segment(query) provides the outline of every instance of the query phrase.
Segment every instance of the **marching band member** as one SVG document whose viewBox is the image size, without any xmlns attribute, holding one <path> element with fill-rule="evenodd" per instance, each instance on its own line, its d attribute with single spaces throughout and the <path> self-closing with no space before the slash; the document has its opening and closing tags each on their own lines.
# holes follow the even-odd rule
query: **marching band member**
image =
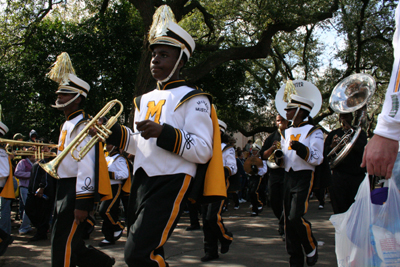
<svg viewBox="0 0 400 267">
<path fill-rule="evenodd" d="M 99 243 L 99 246 L 106 246 L 114 244 L 122 235 L 124 226 L 119 219 L 119 206 L 122 194 L 130 192 L 131 178 L 130 164 L 127 159 L 120 153 L 118 148 L 111 144 L 107 144 L 106 149 L 108 152 L 108 156 L 106 157 L 113 195 L 112 199 L 103 201 L 101 202 L 99 211 L 100 215 L 103 219 L 102 230 L 105 239 Z"/>
<path fill-rule="evenodd" d="M 221 253 L 224 254 L 229 251 L 229 247 L 233 240 L 233 235 L 226 228 L 223 222 L 221 214 L 225 200 L 202 205 L 203 232 L 204 234 L 204 246 L 205 256 L 200 259 L 204 262 L 219 258 L 218 253 L 218 240 L 221 244 Z M 229 136 L 225 134 L 227 126 L 225 122 L 218 120 L 221 133 L 221 143 L 223 162 L 225 173 L 225 180 L 228 182 L 229 177 L 236 174 L 237 170 L 237 167 L 235 155 L 235 150 L 232 146 L 228 145 L 229 140 Z"/>
<path fill-rule="evenodd" d="M 12 243 L 14 239 L 11 235 L 11 199 L 15 199 L 14 189 L 12 169 L 11 160 L 4 147 L 0 145 L 0 256 L 4 254 L 8 246 Z M 1 121 L 0 122 L 0 137 L 3 137 L 8 131 L 8 127 Z M 1 120 L 1 106 L 0 108 L 0 120 Z"/>
<path fill-rule="evenodd" d="M 336 165 L 332 170 L 332 184 L 329 189 L 334 214 L 346 212 L 353 203 L 358 190 L 359 186 L 364 179 L 366 170 L 365 168 L 360 167 L 364 151 L 364 148 L 367 143 L 367 136 L 364 130 L 361 130 L 360 134 L 355 142 L 351 150 L 346 157 L 346 158 Z M 332 149 L 338 145 L 342 136 L 352 128 L 353 117 L 352 113 L 339 114 L 339 120 L 341 123 L 341 127 L 330 132 L 327 137 L 324 145 L 326 154 L 328 154 Z"/>
<path fill-rule="evenodd" d="M 179 71 L 192 54 L 195 47 L 195 43 L 192 37 L 176 23 L 172 12 L 168 6 L 164 5 L 157 9 L 149 35 L 150 48 L 152 52 L 150 67 L 152 75 L 157 81 L 157 89 L 135 98 L 134 102 L 136 109 L 134 119 L 134 128 L 135 134 L 128 128 L 117 124 L 112 127 L 112 134 L 107 141 L 134 155 L 134 178 L 131 190 L 130 202 L 134 205 L 129 207 L 132 218 L 128 218 L 129 233 L 125 248 L 125 260 L 128 265 L 144 267 L 151 266 L 168 266 L 164 258 L 163 246 L 175 228 L 185 205 L 189 187 L 195 174 L 199 164 L 204 164 L 211 160 L 206 174 L 212 173 L 214 178 L 210 186 L 205 182 L 205 190 L 217 190 L 216 194 L 226 197 L 226 192 L 220 147 L 220 138 L 215 109 L 211 106 L 211 96 L 201 91 L 188 87 L 183 79 L 179 79 Z M 205 175 L 206 180 L 212 177 Z"/>
<path fill-rule="evenodd" d="M 52 233 L 51 252 L 53 267 L 80 266 L 101 266 L 108 267 L 114 265 L 115 259 L 90 246 L 86 247 L 82 237 L 84 228 L 84 222 L 93 208 L 95 202 L 100 200 L 99 193 L 103 195 L 102 200 L 111 199 L 111 188 L 106 164 L 103 152 L 98 144 L 95 148 L 91 149 L 85 157 L 79 162 L 75 161 L 69 153 L 61 162 L 58 168 L 59 179 L 56 190 L 56 206 Z M 58 58 L 48 76 L 59 84 L 56 103 L 53 107 L 64 112 L 66 120 L 62 125 L 58 145 L 58 153 L 64 150 L 77 135 L 82 131 L 89 116 L 83 111 L 82 106 L 90 89 L 89 84 L 76 76 L 71 64 L 68 54 L 64 52 Z M 87 136 L 80 146 L 82 147 L 91 139 Z"/>
<path fill-rule="evenodd" d="M 289 101 L 284 109 L 286 112 L 286 119 L 292 122 L 292 125 L 282 133 L 282 148 L 284 156 L 285 176 L 284 207 L 286 243 L 287 252 L 290 254 L 290 266 L 304 266 L 304 256 L 303 249 L 306 254 L 306 261 L 308 266 L 314 266 L 318 259 L 317 242 L 312 233 L 311 227 L 311 223 L 304 219 L 308 206 L 308 201 L 313 185 L 315 167 L 321 164 L 323 160 L 323 133 L 319 128 L 314 126 L 310 115 L 313 116 L 319 111 L 322 100 L 318 89 L 313 85 L 304 81 L 296 82 L 297 89 L 303 96 L 295 94 L 290 94 Z M 294 87 L 293 83 L 289 82 L 285 88 Z"/>
<path fill-rule="evenodd" d="M 251 171 L 248 176 L 249 180 L 249 192 L 250 200 L 252 207 L 252 211 L 251 216 L 258 216 L 260 211 L 262 211 L 263 207 L 263 203 L 260 199 L 259 192 L 263 177 L 267 172 L 268 168 L 265 160 L 261 160 L 261 157 L 259 153 L 261 149 L 261 140 L 257 139 L 253 144 L 251 150 L 252 155 L 250 157 L 250 161 L 252 157 L 257 157 L 261 163 L 257 166 L 256 164 L 251 165 Z M 260 189 L 263 190 L 265 189 Z"/>
<path fill-rule="evenodd" d="M 283 205 L 284 177 L 285 171 L 283 167 L 279 167 L 277 168 L 269 168 L 268 171 L 269 178 L 268 181 L 268 191 L 270 195 L 271 207 L 275 215 L 279 221 L 279 227 L 278 231 L 280 236 L 284 239 L 284 226 Z M 277 130 L 270 134 L 264 142 L 263 146 L 260 153 L 263 160 L 267 160 L 278 147 L 278 145 L 281 141 L 281 133 L 287 128 L 288 124 L 287 120 L 278 114 L 276 117 L 275 123 L 278 128 Z"/>
</svg>

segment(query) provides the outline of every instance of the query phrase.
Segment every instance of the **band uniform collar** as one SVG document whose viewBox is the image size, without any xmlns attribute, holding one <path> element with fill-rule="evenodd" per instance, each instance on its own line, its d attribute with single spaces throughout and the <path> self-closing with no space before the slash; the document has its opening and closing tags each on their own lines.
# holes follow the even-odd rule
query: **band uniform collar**
<svg viewBox="0 0 400 267">
<path fill-rule="evenodd" d="M 111 157 L 117 154 L 119 154 L 119 152 L 117 151 L 111 151 L 113 152 L 109 154 L 109 157 Z"/>
<path fill-rule="evenodd" d="M 167 90 L 176 88 L 182 86 L 186 85 L 186 84 L 185 80 L 176 80 L 174 81 L 173 81 L 166 83 L 163 87 L 158 82 L 157 85 L 158 90 Z"/>
<path fill-rule="evenodd" d="M 84 112 L 81 108 L 80 110 L 78 110 L 70 114 L 67 118 L 67 120 L 71 120 L 78 116 L 78 115 L 83 114 L 83 116 L 85 116 Z"/>
</svg>

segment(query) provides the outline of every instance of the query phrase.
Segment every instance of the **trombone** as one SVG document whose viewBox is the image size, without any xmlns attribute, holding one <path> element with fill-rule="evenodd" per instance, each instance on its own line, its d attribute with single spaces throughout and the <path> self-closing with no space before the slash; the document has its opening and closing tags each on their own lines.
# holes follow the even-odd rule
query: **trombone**
<svg viewBox="0 0 400 267">
<path fill-rule="evenodd" d="M 65 157 L 70 153 L 73 159 L 79 162 L 80 160 L 84 158 L 94 145 L 101 139 L 107 139 L 111 133 L 111 127 L 117 122 L 118 118 L 123 112 L 123 104 L 119 101 L 115 99 L 107 103 L 90 121 L 85 127 L 70 143 L 58 156 L 51 161 L 47 163 L 39 163 L 40 166 L 48 173 L 56 179 L 60 179 L 57 170 L 60 164 Z M 102 117 L 103 117 L 112 109 L 115 104 L 120 105 L 120 109 L 117 114 L 109 119 L 105 125 L 98 125 L 97 121 Z M 84 140 L 89 134 L 89 131 L 93 126 L 97 131 L 96 135 L 92 137 L 88 143 L 78 152 L 77 148 Z M 77 156 L 75 156 L 75 151 L 77 152 Z"/>
<path fill-rule="evenodd" d="M 42 149 L 45 147 L 49 147 L 50 149 L 59 147 L 55 144 L 51 144 L 36 142 L 18 141 L 10 139 L 4 139 L 0 138 L 0 144 L 7 144 L 5 148 L 6 152 L 9 154 L 13 154 L 13 155 L 18 157 L 25 156 L 35 156 L 35 159 L 41 160 L 47 157 L 54 157 L 58 155 L 54 152 L 46 152 Z M 14 150 L 14 146 L 21 147 L 35 147 L 35 149 L 33 150 Z"/>
</svg>

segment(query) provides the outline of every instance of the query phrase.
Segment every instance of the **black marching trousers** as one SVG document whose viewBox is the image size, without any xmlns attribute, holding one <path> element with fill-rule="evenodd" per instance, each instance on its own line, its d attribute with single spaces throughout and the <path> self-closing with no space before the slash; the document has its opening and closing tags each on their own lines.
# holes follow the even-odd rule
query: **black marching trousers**
<svg viewBox="0 0 400 267">
<path fill-rule="evenodd" d="M 100 207 L 99 213 L 103 220 L 102 228 L 102 232 L 106 240 L 114 244 L 114 232 L 123 230 L 124 228 L 119 218 L 120 211 L 119 207 L 122 191 L 122 184 L 115 184 L 111 185 L 112 191 L 112 195 L 113 195 L 112 199 L 103 201 L 101 202 Z"/>
<path fill-rule="evenodd" d="M 64 179 L 60 179 L 57 184 L 56 200 L 51 241 L 51 249 L 52 267 L 71 267 L 78 266 L 82 267 L 99 266 L 104 266 L 110 257 L 102 252 L 92 247 L 86 247 L 82 237 L 85 223 L 80 223 L 78 226 L 74 221 L 75 216 L 74 216 L 76 193 L 76 178 L 68 178 Z"/>
<path fill-rule="evenodd" d="M 262 207 L 263 205 L 262 201 L 260 200 L 259 191 L 260 186 L 262 179 L 262 177 L 258 175 L 251 175 L 253 176 L 249 176 L 249 181 L 248 185 L 249 187 L 249 191 L 250 201 L 252 205 L 252 211 L 258 213 L 259 212 L 258 207 Z"/>
<path fill-rule="evenodd" d="M 184 209 L 186 202 L 188 190 L 191 182 L 191 176 L 184 174 L 166 175 L 149 177 L 141 167 L 135 173 L 132 183 L 131 192 L 129 202 L 129 218 L 128 222 L 129 230 L 128 237 L 125 246 L 125 261 L 129 267 L 153 267 L 168 266 L 164 258 L 164 251 L 163 247 L 175 228 Z"/>
<path fill-rule="evenodd" d="M 314 176 L 314 172 L 310 170 L 295 171 L 291 170 L 285 173 L 284 209 L 285 221 L 286 247 L 287 251 L 290 256 L 290 266 L 300 267 L 304 266 L 304 256 L 303 249 L 306 254 L 311 253 L 316 248 L 317 244 L 316 240 L 312 234 L 311 223 L 304 219 L 303 217 L 306 213 L 308 208 L 308 200 L 313 186 Z"/>
<path fill-rule="evenodd" d="M 232 235 L 227 230 L 223 222 L 221 214 L 222 209 L 225 200 L 216 202 L 202 205 L 203 233 L 204 233 L 204 249 L 205 253 L 209 253 L 211 255 L 218 255 L 218 239 L 221 244 L 230 244 L 233 239 Z"/>
<path fill-rule="evenodd" d="M 268 184 L 269 193 L 271 206 L 272 209 L 274 214 L 279 221 L 279 234 L 282 235 L 284 234 L 284 225 L 283 206 L 284 184 L 284 172 L 282 176 L 282 174 L 276 174 L 271 172 L 269 175 Z"/>
</svg>

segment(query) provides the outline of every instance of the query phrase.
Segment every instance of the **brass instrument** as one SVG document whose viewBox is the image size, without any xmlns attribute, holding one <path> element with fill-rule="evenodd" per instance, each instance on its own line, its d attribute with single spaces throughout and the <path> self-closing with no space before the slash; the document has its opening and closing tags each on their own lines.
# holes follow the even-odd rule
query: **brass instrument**
<svg viewBox="0 0 400 267">
<path fill-rule="evenodd" d="M 257 156 L 256 156 L 253 155 L 246 159 L 246 161 L 244 163 L 244 168 L 245 172 L 251 175 L 255 175 L 258 173 L 254 173 L 252 169 L 251 168 L 252 165 L 256 165 L 259 168 L 263 167 L 263 163 L 261 159 Z"/>
<path fill-rule="evenodd" d="M 277 142 L 276 147 L 276 148 L 268 158 L 267 162 L 267 166 L 272 169 L 282 168 L 283 166 L 283 152 L 281 149 L 281 142 Z"/>
<path fill-rule="evenodd" d="M 79 161 L 86 156 L 86 155 L 97 142 L 101 139 L 107 139 L 111 133 L 111 127 L 117 122 L 118 118 L 123 112 L 123 106 L 121 102 L 115 99 L 107 103 L 90 121 L 85 127 L 70 143 L 56 158 L 49 162 L 44 164 L 43 163 L 39 163 L 42 168 L 48 173 L 55 178 L 60 179 L 57 173 L 57 169 L 64 158 L 65 158 L 69 152 L 74 160 Z M 112 109 L 115 104 L 119 104 L 120 108 L 117 114 L 109 119 L 105 125 L 99 125 L 98 120 L 103 117 Z M 92 137 L 88 143 L 78 152 L 77 148 L 89 134 L 89 131 L 93 126 L 97 131 L 96 135 Z M 77 156 L 74 155 L 75 151 L 77 152 Z"/>
<path fill-rule="evenodd" d="M 361 132 L 361 124 L 365 116 L 366 105 L 371 96 L 374 94 L 376 86 L 375 81 L 371 75 L 358 73 L 350 76 L 341 81 L 333 90 L 329 100 L 331 108 L 336 112 L 341 113 L 348 113 L 356 111 L 360 109 L 362 111 L 358 119 L 358 123 L 355 129 L 350 128 L 341 138 L 337 145 L 333 148 L 327 156 L 329 160 L 329 164 L 332 169 L 336 166 L 349 154 Z"/>
<path fill-rule="evenodd" d="M 35 156 L 35 159 L 41 160 L 47 157 L 55 157 L 57 154 L 54 152 L 47 152 L 43 151 L 43 147 L 56 148 L 59 146 L 55 144 L 49 144 L 37 142 L 18 141 L 10 139 L 4 139 L 0 138 L 0 144 L 7 144 L 5 149 L 8 154 L 12 154 L 17 157 L 22 156 Z M 34 150 L 14 150 L 14 146 L 21 147 L 34 147 Z"/>
<path fill-rule="evenodd" d="M 258 152 L 257 153 L 256 155 L 252 154 L 248 157 L 244 163 L 244 168 L 245 172 L 251 175 L 256 175 L 251 168 L 252 165 L 256 165 L 259 168 L 263 167 L 263 162 L 261 158 L 259 156 L 260 151 L 262 147 L 262 143 L 260 139 L 257 139 L 254 143 L 252 147 L 253 150 Z"/>
</svg>

